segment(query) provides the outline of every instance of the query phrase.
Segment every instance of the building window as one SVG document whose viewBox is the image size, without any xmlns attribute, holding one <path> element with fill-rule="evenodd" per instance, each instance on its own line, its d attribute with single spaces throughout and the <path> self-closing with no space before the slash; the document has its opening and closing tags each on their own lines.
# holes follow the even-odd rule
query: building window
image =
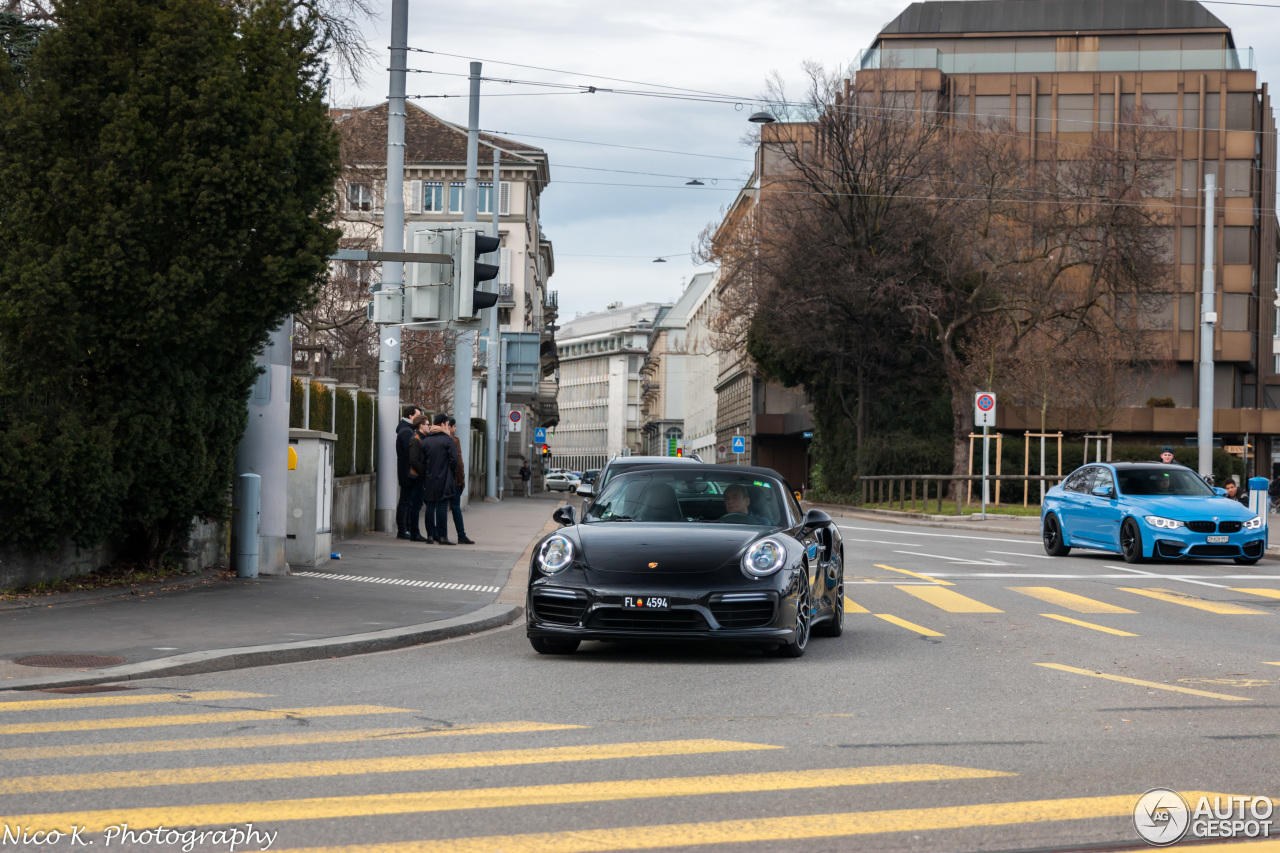
<svg viewBox="0 0 1280 853">
<path fill-rule="evenodd" d="M 1017 132 L 1030 132 L 1031 113 L 1030 100 L 1030 95 L 1016 95 L 1016 111 L 1015 128 Z"/>
<path fill-rule="evenodd" d="M 1253 93 L 1229 93 L 1227 97 L 1226 112 L 1226 130 L 1254 130 L 1254 121 L 1257 99 Z"/>
<path fill-rule="evenodd" d="M 424 182 L 423 187 L 422 208 L 423 212 L 430 213 L 439 213 L 444 212 L 443 203 L 443 198 L 444 186 L 443 182 Z"/>
<path fill-rule="evenodd" d="M 1177 94 L 1147 94 L 1143 96 L 1144 118 L 1148 123 L 1171 129 L 1177 127 Z"/>
<path fill-rule="evenodd" d="M 1052 95 L 1037 95 L 1035 109 L 1035 133 L 1049 134 L 1051 131 L 1051 119 Z"/>
<path fill-rule="evenodd" d="M 354 211 L 368 211 L 372 209 L 372 193 L 370 183 L 349 183 L 347 195 L 348 203 L 348 209 Z"/>
<path fill-rule="evenodd" d="M 1060 133 L 1075 132 L 1089 133 L 1093 131 L 1093 95 L 1058 95 L 1058 129 Z"/>
<path fill-rule="evenodd" d="M 1115 94 L 1103 94 L 1099 96 L 1099 109 L 1097 129 L 1098 132 L 1110 132 L 1114 130 L 1115 112 Z"/>
<path fill-rule="evenodd" d="M 1244 265 L 1252 263 L 1253 228 L 1249 227 L 1238 227 L 1228 226 L 1223 228 L 1223 254 L 1222 263 L 1232 265 Z"/>
<path fill-rule="evenodd" d="M 483 214 L 492 214 L 493 210 L 492 204 L 493 196 L 493 188 L 492 183 L 482 182 L 478 184 L 478 213 Z"/>
<path fill-rule="evenodd" d="M 456 183 L 451 183 L 449 187 L 449 213 L 459 214 L 463 212 L 463 206 L 464 184 Z"/>
</svg>

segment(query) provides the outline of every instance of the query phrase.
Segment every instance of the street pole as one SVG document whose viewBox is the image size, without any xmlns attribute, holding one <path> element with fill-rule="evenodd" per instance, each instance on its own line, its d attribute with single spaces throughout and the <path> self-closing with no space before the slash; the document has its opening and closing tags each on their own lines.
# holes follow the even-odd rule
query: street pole
<svg viewBox="0 0 1280 853">
<path fill-rule="evenodd" d="M 982 507 L 981 516 L 982 520 L 986 521 L 986 513 L 989 465 L 989 426 L 984 423 L 983 430 L 983 470 L 982 491 Z"/>
<path fill-rule="evenodd" d="M 392 0 L 390 84 L 388 103 L 387 154 L 382 245 L 385 252 L 403 252 L 405 232 L 403 195 L 405 106 L 408 0 Z M 402 330 L 398 325 L 380 326 L 377 421 L 381 436 L 378 446 L 375 528 L 383 532 L 394 531 L 398 483 L 394 429 L 400 417 L 400 349 Z M 380 288 L 403 291 L 403 263 L 383 261 Z"/>
<path fill-rule="evenodd" d="M 1214 407 L 1214 364 L 1213 360 L 1214 328 L 1217 318 L 1215 307 L 1214 239 L 1215 235 L 1214 208 L 1216 193 L 1215 176 L 1207 173 L 1205 180 L 1204 259 L 1202 293 L 1202 308 L 1200 334 L 1198 432 L 1197 436 L 1198 452 L 1198 474 L 1207 481 L 1212 478 L 1212 442 Z"/>
<path fill-rule="evenodd" d="M 499 383 L 499 398 L 496 415 L 499 434 L 498 460 L 500 460 L 498 489 L 500 495 L 505 487 L 505 467 L 507 456 L 508 430 L 506 411 L 505 365 L 507 361 L 506 351 L 506 343 L 499 337 L 494 345 L 498 348 L 498 360 L 497 379 Z"/>
<path fill-rule="evenodd" d="M 471 331 L 464 331 L 459 335 L 455 353 L 454 417 L 463 428 L 458 433 L 463 459 L 468 473 L 471 468 L 471 431 L 470 427 L 474 345 L 475 334 Z M 463 200 L 463 223 L 478 224 L 478 179 L 479 103 L 481 62 L 471 62 L 469 81 L 469 110 L 466 173 Z M 462 507 L 469 504 L 468 489 L 465 483 L 459 485 Z"/>
<path fill-rule="evenodd" d="M 489 309 L 488 338 L 486 352 L 487 379 L 485 409 L 487 413 L 486 424 L 486 451 L 489 462 L 486 473 L 486 500 L 495 501 L 499 499 L 499 484 L 498 429 L 501 424 L 497 404 L 499 329 L 497 307 Z M 494 145 L 493 152 L 493 170 L 491 195 L 492 209 L 493 236 L 499 237 L 500 211 L 500 150 Z M 501 266 L 501 247 L 494 252 L 494 264 Z M 495 292 L 501 289 L 501 275 L 492 281 Z"/>
</svg>

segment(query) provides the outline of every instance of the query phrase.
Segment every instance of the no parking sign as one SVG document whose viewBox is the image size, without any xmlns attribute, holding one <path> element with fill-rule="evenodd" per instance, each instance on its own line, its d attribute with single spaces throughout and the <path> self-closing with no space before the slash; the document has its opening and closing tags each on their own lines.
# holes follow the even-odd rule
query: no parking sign
<svg viewBox="0 0 1280 853">
<path fill-rule="evenodd" d="M 978 392 L 975 396 L 975 426 L 995 426 L 996 418 L 996 398 L 993 392 Z"/>
</svg>

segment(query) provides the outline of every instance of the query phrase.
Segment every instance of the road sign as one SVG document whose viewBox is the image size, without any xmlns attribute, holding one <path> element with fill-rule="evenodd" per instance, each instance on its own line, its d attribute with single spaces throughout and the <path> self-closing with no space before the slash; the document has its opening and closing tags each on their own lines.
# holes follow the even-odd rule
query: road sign
<svg viewBox="0 0 1280 853">
<path fill-rule="evenodd" d="M 718 445 L 717 450 L 717 457 L 722 458 L 727 455 L 727 447 L 724 445 Z"/>
<path fill-rule="evenodd" d="M 547 442 L 546 428 L 536 428 L 534 431 L 534 444 L 546 444 Z"/>
<path fill-rule="evenodd" d="M 514 409 L 510 411 L 508 416 L 510 421 L 514 424 L 519 424 L 521 420 L 522 416 L 520 411 Z"/>
<path fill-rule="evenodd" d="M 802 435 L 803 439 L 812 439 L 813 435 L 813 431 L 804 431 Z"/>
<path fill-rule="evenodd" d="M 746 452 L 745 447 L 745 436 L 734 436 L 732 440 L 732 452 L 735 454 L 742 454 Z"/>
<path fill-rule="evenodd" d="M 995 426 L 996 420 L 996 398 L 993 392 L 978 392 L 975 396 L 975 426 Z"/>
</svg>

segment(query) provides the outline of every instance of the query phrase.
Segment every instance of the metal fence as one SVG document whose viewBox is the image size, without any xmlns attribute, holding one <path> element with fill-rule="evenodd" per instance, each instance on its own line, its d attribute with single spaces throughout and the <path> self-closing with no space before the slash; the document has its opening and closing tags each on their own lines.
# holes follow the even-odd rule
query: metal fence
<svg viewBox="0 0 1280 853">
<path fill-rule="evenodd" d="M 944 512 L 944 501 L 948 492 L 954 492 L 954 514 L 960 515 L 965 502 L 962 484 L 973 483 L 980 484 L 983 478 L 979 475 L 880 475 L 860 477 L 862 505 L 887 503 L 891 506 L 896 500 L 901 510 L 914 510 L 919 499 L 922 511 L 928 512 L 930 503 L 936 503 L 938 515 Z M 1062 481 L 1066 475 L 987 475 L 987 481 L 1028 483 L 1045 481 L 1052 485 Z M 1029 506 L 1025 488 L 1023 506 Z M 988 505 L 1000 505 L 996 501 Z"/>
</svg>

